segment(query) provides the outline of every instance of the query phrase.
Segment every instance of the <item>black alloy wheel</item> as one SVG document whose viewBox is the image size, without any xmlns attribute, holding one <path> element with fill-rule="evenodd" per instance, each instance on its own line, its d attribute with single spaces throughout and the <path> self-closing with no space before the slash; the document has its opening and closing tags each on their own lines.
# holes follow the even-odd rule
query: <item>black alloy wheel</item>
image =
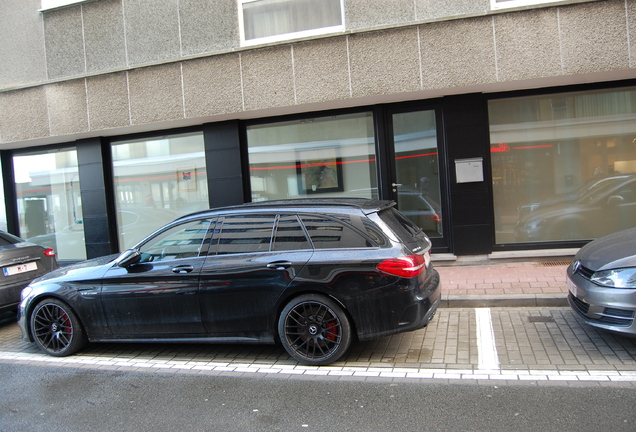
<svg viewBox="0 0 636 432">
<path fill-rule="evenodd" d="M 41 350 L 50 355 L 59 357 L 71 355 L 83 347 L 86 342 L 86 337 L 82 326 L 79 320 L 70 308 L 64 303 L 55 299 L 46 299 L 39 303 L 32 312 L 30 323 L 32 332 L 35 342 Z"/>
<path fill-rule="evenodd" d="M 329 298 L 318 295 L 309 294 L 301 296 L 293 300 L 283 309 L 278 322 L 278 333 L 283 346 L 290 355 L 301 363 L 309 365 L 324 365 L 332 363 L 341 357 L 348 349 L 351 342 L 351 327 L 347 316 L 340 306 Z"/>
</svg>

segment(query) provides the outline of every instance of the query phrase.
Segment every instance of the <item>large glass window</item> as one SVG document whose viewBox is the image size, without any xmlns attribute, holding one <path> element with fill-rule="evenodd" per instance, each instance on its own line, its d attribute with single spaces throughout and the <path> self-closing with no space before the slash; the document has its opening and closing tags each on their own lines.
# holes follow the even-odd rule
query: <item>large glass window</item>
<svg viewBox="0 0 636 432">
<path fill-rule="evenodd" d="M 424 230 L 429 237 L 442 237 L 442 215 L 439 170 L 439 155 L 437 145 L 436 119 L 434 110 L 426 110 L 395 114 L 392 116 L 393 132 L 395 175 L 394 190 L 397 194 L 398 207 L 401 212 Z"/>
<path fill-rule="evenodd" d="M 59 260 L 86 260 L 86 253 L 77 158 L 76 149 L 63 149 L 55 151 L 19 154 L 13 157 L 18 210 L 19 216 L 20 236 L 33 242 L 55 249 Z"/>
<path fill-rule="evenodd" d="M 342 0 L 239 0 L 239 15 L 241 31 L 241 44 L 247 44 L 266 43 L 293 38 L 305 37 L 344 30 L 343 19 L 343 7 Z"/>
<path fill-rule="evenodd" d="M 636 89 L 630 88 L 493 100 L 489 102 L 489 112 L 496 237 L 497 243 L 540 242 L 581 239 L 591 239 L 622 229 L 634 226 L 636 219 Z"/>
<path fill-rule="evenodd" d="M 369 198 L 377 196 L 376 165 L 373 128 L 373 120 L 371 112 L 345 115 L 315 118 L 253 126 L 247 128 L 251 188 L 253 201 L 259 201 L 307 196 L 335 196 L 339 195 Z"/>
<path fill-rule="evenodd" d="M 151 232 L 182 215 L 195 211 L 209 208 L 203 137 L 203 133 L 194 133 L 112 143 L 112 149 L 119 242 L 120 249 L 124 250 L 133 246 Z"/>
</svg>

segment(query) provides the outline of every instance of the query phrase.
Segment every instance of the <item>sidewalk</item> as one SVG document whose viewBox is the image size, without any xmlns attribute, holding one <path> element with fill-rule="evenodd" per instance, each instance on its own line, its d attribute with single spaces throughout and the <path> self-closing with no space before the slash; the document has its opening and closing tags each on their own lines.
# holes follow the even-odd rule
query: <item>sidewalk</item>
<svg viewBox="0 0 636 432">
<path fill-rule="evenodd" d="M 551 307 L 568 306 L 567 299 L 566 271 L 569 261 L 554 261 L 547 260 L 534 262 L 489 262 L 470 265 L 452 265 L 442 262 L 432 262 L 440 275 L 442 283 L 442 307 L 498 307 L 502 306 L 515 307 Z"/>
</svg>

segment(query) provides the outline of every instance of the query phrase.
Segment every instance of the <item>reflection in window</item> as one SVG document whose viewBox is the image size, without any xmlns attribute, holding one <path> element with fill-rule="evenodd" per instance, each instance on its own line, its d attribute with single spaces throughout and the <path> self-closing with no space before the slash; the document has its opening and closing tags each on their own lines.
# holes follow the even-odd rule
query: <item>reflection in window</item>
<svg viewBox="0 0 636 432">
<path fill-rule="evenodd" d="M 335 248 L 362 248 L 371 246 L 369 241 L 351 228 L 332 219 L 319 216 L 302 216 L 301 218 L 304 225 L 311 238 L 314 248 L 318 249 Z"/>
<path fill-rule="evenodd" d="M 239 216 L 225 217 L 222 224 L 219 234 L 219 240 L 217 246 L 218 254 L 231 254 L 261 252 L 266 252 L 270 250 L 270 244 L 274 225 L 275 215 L 247 215 L 245 216 Z"/>
<path fill-rule="evenodd" d="M 257 201 L 304 196 L 352 196 L 364 198 L 377 197 L 376 165 L 373 124 L 371 112 L 338 116 L 333 116 L 252 126 L 247 128 L 247 132 L 252 200 Z"/>
<path fill-rule="evenodd" d="M 206 255 L 207 251 L 209 236 L 210 220 L 200 220 L 183 224 L 169 229 L 155 237 L 141 247 L 140 250 L 142 254 L 142 262 L 153 262 L 197 257 L 201 255 Z"/>
<path fill-rule="evenodd" d="M 442 225 L 441 192 L 439 170 L 439 154 L 437 145 L 436 119 L 434 110 L 426 110 L 394 114 L 392 118 L 393 122 L 393 137 L 395 153 L 395 164 L 397 201 L 399 210 L 418 226 L 424 230 L 429 237 L 442 237 L 443 232 Z"/>
<path fill-rule="evenodd" d="M 239 11 L 241 31 L 241 44 L 247 44 L 264 43 L 295 38 L 311 36 L 344 30 L 343 21 L 343 9 L 342 0 L 239 0 Z"/>
<path fill-rule="evenodd" d="M 5 204 L 4 189 L 3 176 L 0 176 L 0 230 L 7 232 L 6 206 Z M 2 170 L 1 161 L 0 164 L 0 172 L 4 172 Z"/>
<path fill-rule="evenodd" d="M 195 133 L 140 140 L 115 142 L 112 147 L 119 241 L 121 251 L 131 247 L 150 233 L 180 216 L 192 212 L 209 208 L 203 137 L 202 133 Z"/>
<path fill-rule="evenodd" d="M 20 236 L 34 242 L 54 249 L 59 260 L 82 260 L 86 259 L 81 196 L 76 149 L 61 149 L 56 151 L 18 154 L 13 157 L 18 210 L 19 216 Z"/>
<path fill-rule="evenodd" d="M 273 250 L 277 251 L 296 250 L 311 249 L 310 243 L 307 239 L 303 230 L 296 216 L 280 216 L 277 221 L 274 239 L 274 245 Z"/>
<path fill-rule="evenodd" d="M 636 207 L 630 200 L 629 193 L 636 178 L 636 89 L 629 88 L 495 100 L 489 101 L 489 112 L 496 237 L 497 243 L 538 242 L 583 239 L 590 239 L 633 226 L 636 219 Z"/>
</svg>

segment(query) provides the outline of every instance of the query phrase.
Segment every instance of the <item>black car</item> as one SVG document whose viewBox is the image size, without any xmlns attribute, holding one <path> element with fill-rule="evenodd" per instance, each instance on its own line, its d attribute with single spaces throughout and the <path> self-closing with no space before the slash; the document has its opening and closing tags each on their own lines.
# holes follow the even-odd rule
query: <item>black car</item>
<svg viewBox="0 0 636 432">
<path fill-rule="evenodd" d="M 32 280 L 58 268 L 54 250 L 31 243 L 3 231 L 0 232 L 0 312 L 16 310 L 20 301 L 20 293 Z"/>
<path fill-rule="evenodd" d="M 395 209 L 394 202 L 360 199 L 270 201 L 205 211 L 180 218 L 152 234 L 135 247 L 117 256 L 105 257 L 63 268 L 32 284 L 24 290 L 19 312 L 19 323 L 25 340 L 34 341 L 45 352 L 54 356 L 70 355 L 82 348 L 86 341 L 281 343 L 291 356 L 304 364 L 321 365 L 335 361 L 346 352 L 354 338 L 364 340 L 425 327 L 433 316 L 441 299 L 439 275 L 430 263 L 430 240 L 421 230 Z"/>
</svg>

